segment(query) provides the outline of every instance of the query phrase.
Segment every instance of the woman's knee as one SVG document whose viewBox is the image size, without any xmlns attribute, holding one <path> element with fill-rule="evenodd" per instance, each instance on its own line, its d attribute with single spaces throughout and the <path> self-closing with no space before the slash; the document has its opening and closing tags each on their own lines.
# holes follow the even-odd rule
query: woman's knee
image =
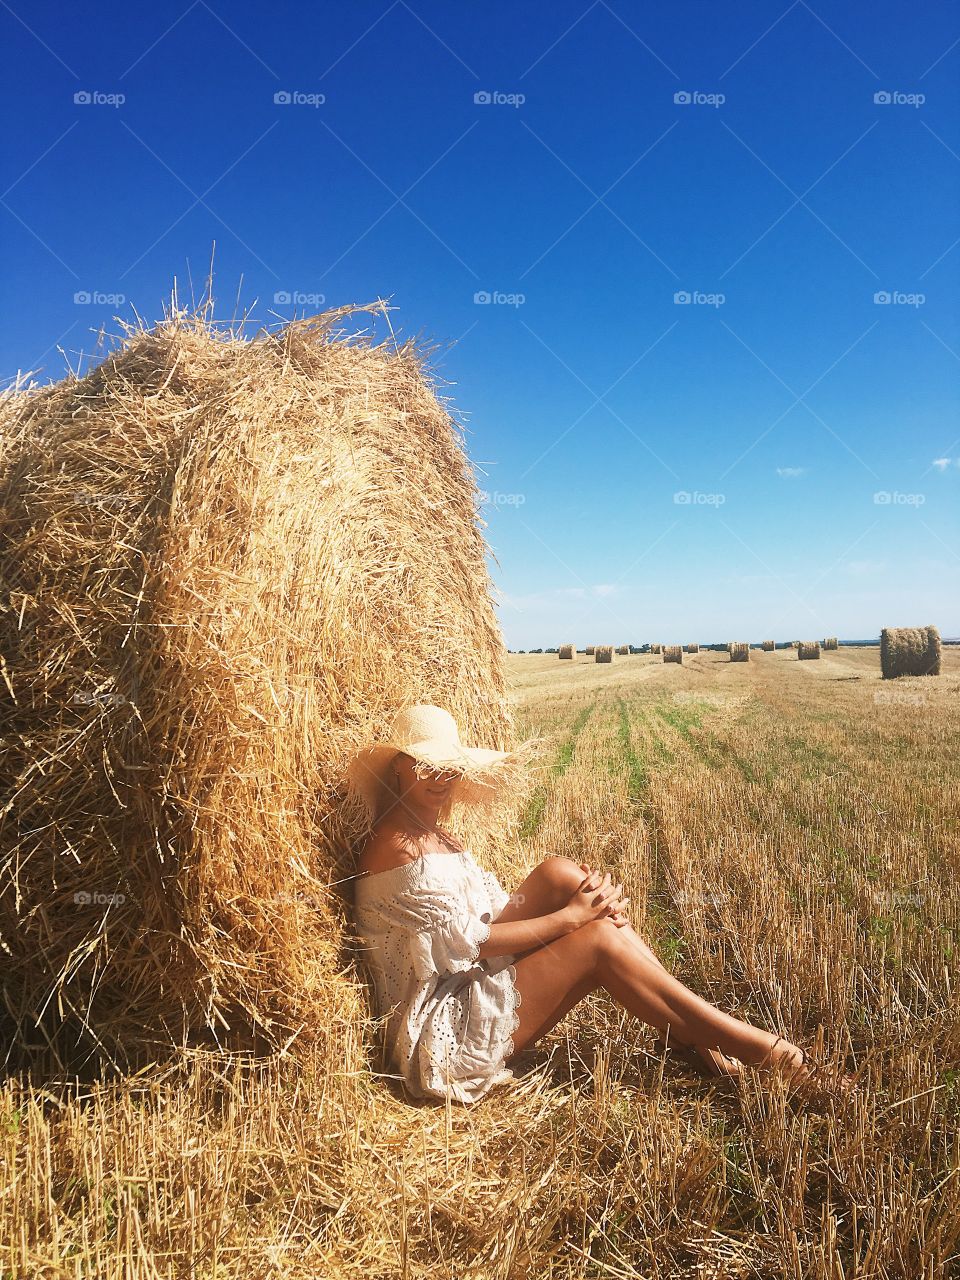
<svg viewBox="0 0 960 1280">
<path fill-rule="evenodd" d="M 568 901 L 585 877 L 583 869 L 571 859 L 560 855 L 549 855 L 538 864 L 537 871 L 542 880 L 557 894 L 566 895 L 564 901 Z"/>
<path fill-rule="evenodd" d="M 606 916 L 589 921 L 576 930 L 574 935 L 588 956 L 592 970 L 598 977 L 612 958 L 622 953 L 625 946 L 629 946 L 628 940 L 623 937 L 621 928 Z"/>
</svg>

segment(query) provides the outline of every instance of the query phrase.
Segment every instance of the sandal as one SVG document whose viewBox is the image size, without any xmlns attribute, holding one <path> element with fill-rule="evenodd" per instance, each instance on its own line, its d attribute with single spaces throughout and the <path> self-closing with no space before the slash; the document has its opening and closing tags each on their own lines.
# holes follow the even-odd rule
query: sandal
<svg viewBox="0 0 960 1280">
<path fill-rule="evenodd" d="M 778 1036 L 768 1053 L 756 1067 L 760 1069 L 776 1070 L 784 1074 L 788 1093 L 799 1093 L 842 1100 L 848 1100 L 856 1089 L 856 1077 L 840 1069 L 828 1066 L 813 1058 L 805 1048 L 799 1047 L 800 1059 L 791 1063 L 780 1060 L 771 1063 L 770 1059 L 776 1046 L 784 1037 Z"/>
<path fill-rule="evenodd" d="M 738 1061 L 722 1053 L 719 1049 L 696 1045 L 690 1045 L 676 1041 L 667 1042 L 663 1037 L 658 1037 L 653 1048 L 658 1055 L 665 1051 L 678 1057 L 700 1073 L 710 1078 L 717 1079 L 735 1080 L 743 1074 L 741 1069 L 731 1070 L 727 1064 Z"/>
</svg>

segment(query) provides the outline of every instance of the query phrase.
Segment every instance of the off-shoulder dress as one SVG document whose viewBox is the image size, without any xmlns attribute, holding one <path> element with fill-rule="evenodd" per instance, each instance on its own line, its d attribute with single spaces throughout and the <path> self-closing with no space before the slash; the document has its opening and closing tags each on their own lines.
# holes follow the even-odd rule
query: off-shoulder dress
<svg viewBox="0 0 960 1280">
<path fill-rule="evenodd" d="M 454 852 L 433 851 L 385 871 L 361 874 L 355 881 L 355 923 L 364 945 L 360 955 L 373 983 L 377 1016 L 388 1015 L 384 1024 L 389 1062 L 412 1097 L 476 1102 L 494 1087 L 514 1080 L 514 1072 L 504 1064 L 514 1053 L 513 1033 L 519 1024 L 514 954 L 478 959 L 479 947 L 489 938 L 491 925 L 510 898 L 493 873 L 480 867 L 468 849 Z"/>
</svg>

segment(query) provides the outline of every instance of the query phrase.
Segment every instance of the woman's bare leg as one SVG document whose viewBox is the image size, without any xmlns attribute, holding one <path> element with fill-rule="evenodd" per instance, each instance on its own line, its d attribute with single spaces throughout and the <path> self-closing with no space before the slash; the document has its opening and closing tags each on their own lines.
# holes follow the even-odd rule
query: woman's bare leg
<svg viewBox="0 0 960 1280">
<path fill-rule="evenodd" d="M 696 995 L 671 975 L 628 923 L 620 928 L 608 918 L 593 921 L 564 937 L 515 957 L 516 984 L 522 1000 L 517 1013 L 521 1023 L 513 1035 L 516 1053 L 531 1045 L 557 1023 L 591 990 L 604 987 L 623 1007 L 683 1044 L 713 1046 L 744 1062 L 759 1064 L 769 1056 L 770 1061 L 796 1061 L 801 1051 L 789 1041 L 730 1016 Z M 565 858 L 548 858 L 525 880 L 496 919 L 536 918 L 564 905 L 586 873 L 575 863 Z"/>
</svg>

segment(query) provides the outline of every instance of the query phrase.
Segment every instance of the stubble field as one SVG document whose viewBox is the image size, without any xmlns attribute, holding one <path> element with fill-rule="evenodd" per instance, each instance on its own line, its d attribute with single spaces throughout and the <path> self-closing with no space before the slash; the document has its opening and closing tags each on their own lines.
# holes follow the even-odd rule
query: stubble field
<svg viewBox="0 0 960 1280">
<path fill-rule="evenodd" d="M 255 1066 L 204 1055 L 110 1085 L 10 1079 L 0 1088 L 0 1275 L 4 1280 L 385 1277 L 761 1277 L 941 1280 L 960 1266 L 960 1012 L 956 980 L 960 925 L 960 653 L 946 649 L 942 676 L 881 682 L 877 649 L 844 649 L 801 664 L 792 651 L 753 652 L 747 664 L 707 650 L 673 666 L 649 655 L 616 656 L 611 665 L 511 654 L 507 673 L 518 731 L 551 734 L 552 755 L 507 844 L 491 864 L 509 889 L 541 858 L 557 853 L 609 869 L 624 882 L 632 921 L 679 979 L 727 1011 L 777 1031 L 860 1073 L 859 1095 L 845 1107 L 810 1109 L 753 1073 L 732 1097 L 687 1069 L 650 1053 L 655 1035 L 597 991 L 521 1058 L 517 1087 L 496 1091 L 475 1108 L 413 1106 L 371 1076 L 278 1061 Z"/>
</svg>

